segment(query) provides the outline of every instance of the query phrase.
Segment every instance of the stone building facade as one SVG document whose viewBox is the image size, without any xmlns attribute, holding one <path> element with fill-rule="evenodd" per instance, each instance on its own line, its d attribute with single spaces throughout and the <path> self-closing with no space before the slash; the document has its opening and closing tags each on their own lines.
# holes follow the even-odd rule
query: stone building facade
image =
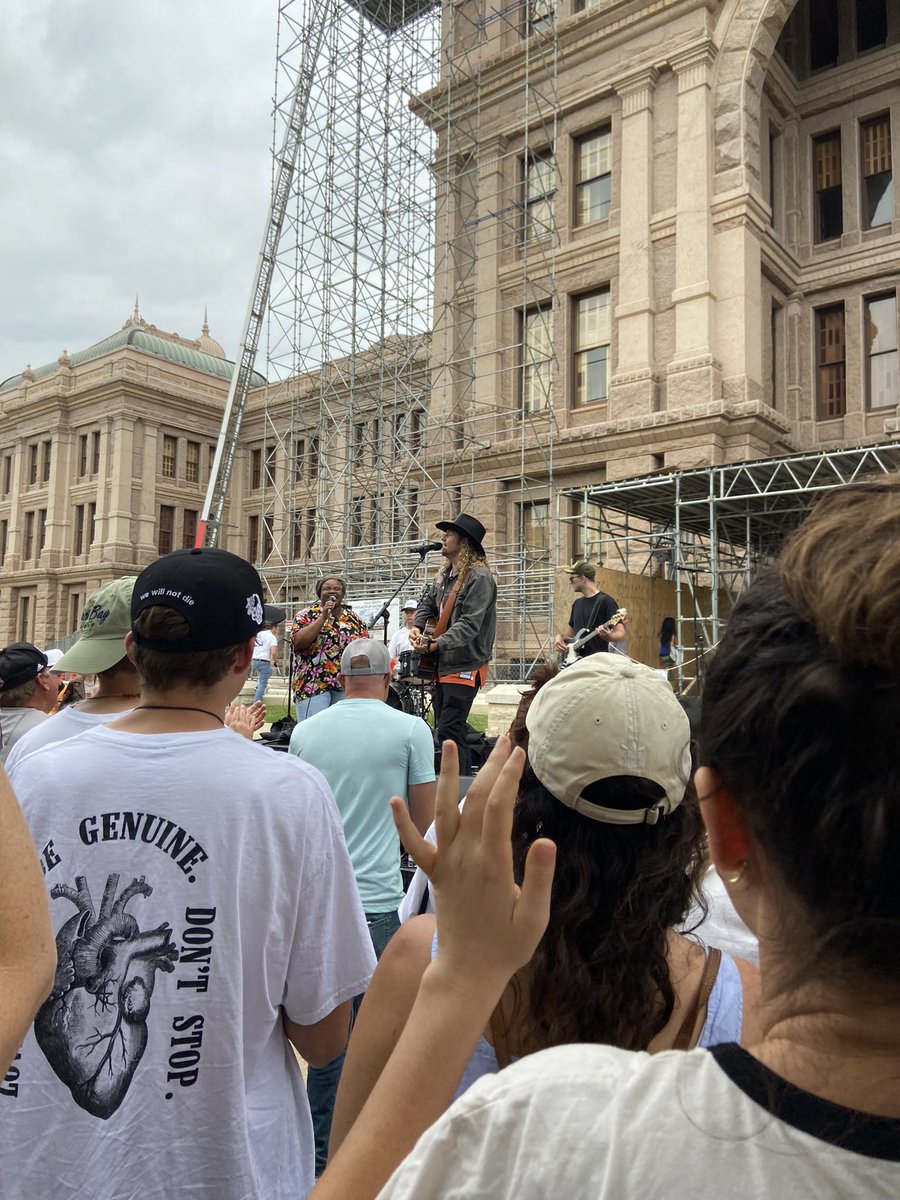
<svg viewBox="0 0 900 1200">
<path fill-rule="evenodd" d="M 900 143 L 900 0 L 528 0 L 514 7 L 459 0 L 443 7 L 440 82 L 413 104 L 436 134 L 434 319 L 430 337 L 407 343 L 391 338 L 355 360 L 251 392 L 220 543 L 259 562 L 275 599 L 298 600 L 323 563 L 375 580 L 391 545 L 426 537 L 434 519 L 462 505 L 482 517 L 502 586 L 501 640 L 510 659 L 545 645 L 548 581 L 560 563 L 605 552 L 596 521 L 565 490 L 633 476 L 881 441 L 897 436 L 900 209 L 895 182 Z M 138 568 L 161 549 L 187 542 L 200 509 L 231 371 L 219 346 L 155 331 L 135 315 L 120 333 L 90 349 L 0 384 L 0 638 L 53 638 L 70 631 L 84 594 L 103 578 Z"/>
<path fill-rule="evenodd" d="M 30 368 L 0 384 L 0 642 L 27 639 L 40 645 L 56 642 L 76 630 L 86 597 L 101 583 L 123 574 L 136 573 L 160 553 L 194 542 L 232 370 L 221 346 L 211 338 L 205 322 L 199 339 L 186 339 L 148 325 L 136 308 L 122 329 L 93 346 L 35 370 Z M 226 525 L 222 544 L 228 548 L 232 534 Z"/>
<path fill-rule="evenodd" d="M 532 542 L 536 559 L 596 552 L 572 511 L 569 536 L 556 522 L 554 491 L 610 479 L 885 440 L 897 434 L 900 217 L 895 179 L 900 142 L 900 4 L 895 0 L 650 0 L 531 0 L 503 21 L 480 0 L 446 8 L 442 83 L 418 107 L 438 133 L 439 225 L 434 341 L 436 358 L 432 411 L 439 418 L 471 421 L 480 448 L 473 480 L 461 455 L 453 482 L 472 489 L 477 510 L 502 543 Z"/>
</svg>

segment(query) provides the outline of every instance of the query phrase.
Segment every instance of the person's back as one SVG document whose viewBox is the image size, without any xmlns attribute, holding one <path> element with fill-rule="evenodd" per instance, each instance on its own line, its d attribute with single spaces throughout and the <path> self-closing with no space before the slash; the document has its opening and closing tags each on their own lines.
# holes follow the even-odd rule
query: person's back
<svg viewBox="0 0 900 1200">
<path fill-rule="evenodd" d="M 48 716 L 56 701 L 58 690 L 56 677 L 49 671 L 47 656 L 33 644 L 19 641 L 0 650 L 0 764 L 4 764 L 19 741 L 31 731 L 46 723 Z"/>
<path fill-rule="evenodd" d="M 399 712 L 380 700 L 347 697 L 339 704 L 296 725 L 291 738 L 291 752 L 318 768 L 329 782 L 342 817 L 348 849 L 366 912 L 396 909 L 403 898 L 398 836 L 391 815 L 389 801 L 392 795 L 406 796 L 409 785 L 434 781 L 433 743 L 427 726 L 419 718 Z"/>
<path fill-rule="evenodd" d="M 312 1132 L 303 1081 L 284 1030 L 311 1059 L 332 1057 L 345 1039 L 350 998 L 363 989 L 374 961 L 333 798 L 320 774 L 300 762 L 269 753 L 222 726 L 225 697 L 238 689 L 249 668 L 255 605 L 232 622 L 227 643 L 233 664 L 224 680 L 167 689 L 158 672 L 173 658 L 186 672 L 210 647 L 171 655 L 154 649 L 165 641 L 165 607 L 140 608 L 141 575 L 135 593 L 135 653 L 144 683 L 141 704 L 121 719 L 28 756 L 15 781 L 43 864 L 57 931 L 58 965 L 54 987 L 22 1049 L 15 1086 L 4 1090 L 0 1120 L 6 1144 L 33 1145 L 52 1126 L 56 1131 L 53 1152 L 20 1155 L 4 1172 L 4 1198 L 90 1196 L 100 1200 L 188 1195 L 216 1200 L 302 1196 L 312 1184 Z M 209 604 L 228 605 L 220 580 L 175 576 L 169 586 L 190 595 L 199 623 L 221 624 Z M 242 576 L 253 569 L 228 555 L 226 567 Z"/>
</svg>

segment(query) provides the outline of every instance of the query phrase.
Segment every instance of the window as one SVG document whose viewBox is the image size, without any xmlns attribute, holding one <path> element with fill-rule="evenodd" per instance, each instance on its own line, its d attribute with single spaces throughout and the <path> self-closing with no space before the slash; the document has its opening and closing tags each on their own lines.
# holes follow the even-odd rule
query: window
<svg viewBox="0 0 900 1200">
<path fill-rule="evenodd" d="M 523 27 L 523 35 L 528 36 L 532 33 L 548 29 L 552 26 L 555 10 L 555 0 L 527 0 L 527 6 L 525 12 L 525 21 Z"/>
<path fill-rule="evenodd" d="M 366 457 L 369 438 L 369 427 L 367 422 L 355 422 L 353 429 L 353 455 L 358 462 Z"/>
<path fill-rule="evenodd" d="M 215 463 L 216 445 L 210 444 L 208 448 L 207 482 L 212 475 Z"/>
<path fill-rule="evenodd" d="M 783 307 L 773 301 L 771 308 L 770 317 L 770 358 L 769 403 L 773 408 L 777 408 L 780 391 L 779 383 L 782 369 L 783 339 L 782 335 Z"/>
<path fill-rule="evenodd" d="M 83 434 L 79 436 L 79 459 L 78 476 L 83 477 L 87 475 L 88 467 L 88 434 Z"/>
<path fill-rule="evenodd" d="M 311 507 L 306 510 L 306 555 L 310 557 L 315 546 L 316 534 L 316 515 L 317 511 L 315 507 Z"/>
<path fill-rule="evenodd" d="M 814 0 L 809 7 L 809 61 L 810 71 L 831 67 L 837 64 L 839 53 L 839 11 L 838 0 Z"/>
<path fill-rule="evenodd" d="M 553 358 L 552 335 L 552 309 L 547 306 L 526 311 L 522 316 L 521 347 L 521 411 L 525 416 L 549 409 L 552 402 L 552 376 Z"/>
<path fill-rule="evenodd" d="M 170 478 L 175 478 L 176 472 L 176 465 L 177 443 L 175 437 L 168 435 L 164 435 L 163 439 L 162 460 L 162 465 L 161 472 L 163 477 Z"/>
<path fill-rule="evenodd" d="M 873 228 L 891 223 L 893 216 L 893 189 L 890 118 L 887 113 L 861 124 L 862 144 L 862 223 L 864 228 Z"/>
<path fill-rule="evenodd" d="M 319 437 L 313 437 L 309 442 L 307 466 L 308 476 L 310 480 L 316 479 L 318 474 L 320 461 L 319 448 Z"/>
<path fill-rule="evenodd" d="M 573 563 L 582 560 L 601 562 L 603 555 L 603 509 L 594 501 L 574 500 L 572 510 L 573 520 L 571 528 L 569 561 Z"/>
<path fill-rule="evenodd" d="M 295 441 L 295 448 L 293 470 L 293 479 L 295 483 L 300 482 L 303 476 L 305 463 L 305 439 L 300 438 Z M 294 556 L 299 558 L 299 555 Z"/>
<path fill-rule="evenodd" d="M 526 503 L 521 506 L 521 543 L 526 563 L 550 563 L 550 506 L 548 502 L 537 503 Z"/>
<path fill-rule="evenodd" d="M 158 540 L 158 555 L 164 555 L 172 552 L 174 545 L 174 528 L 175 510 L 173 506 L 161 505 L 159 511 Z"/>
<path fill-rule="evenodd" d="M 45 548 L 46 544 L 47 509 L 39 509 L 37 515 L 37 548 L 39 553 Z"/>
<path fill-rule="evenodd" d="M 364 516 L 365 500 L 361 498 L 351 498 L 350 517 L 350 536 L 351 546 L 357 547 L 363 544 L 364 534 Z"/>
<path fill-rule="evenodd" d="M 844 416 L 846 391 L 844 305 L 840 304 L 816 311 L 817 403 L 817 414 L 818 420 Z"/>
<path fill-rule="evenodd" d="M 184 509 L 183 513 L 182 532 L 182 547 L 188 549 L 194 547 L 197 533 L 197 521 L 198 515 L 197 510 L 188 509 Z"/>
<path fill-rule="evenodd" d="M 24 528 L 23 561 L 30 561 L 34 554 L 34 542 L 35 512 L 31 511 L 24 514 L 25 524 Z"/>
<path fill-rule="evenodd" d="M 259 515 L 253 515 L 248 518 L 248 547 L 247 558 L 251 563 L 255 563 L 258 557 L 259 543 Z"/>
<path fill-rule="evenodd" d="M 100 431 L 93 431 L 91 437 L 91 472 L 95 475 L 99 473 L 100 467 L 100 454 L 101 436 Z"/>
<path fill-rule="evenodd" d="M 266 473 L 265 480 L 267 485 L 273 486 L 275 482 L 275 470 L 277 449 L 274 445 L 268 448 L 266 455 Z"/>
<path fill-rule="evenodd" d="M 783 229 L 782 204 L 783 189 L 782 152 L 782 135 L 776 130 L 770 127 L 769 138 L 769 163 L 768 196 L 770 211 L 770 224 L 777 233 Z"/>
<path fill-rule="evenodd" d="M 893 407 L 900 403 L 900 379 L 898 369 L 897 302 L 895 292 L 887 295 L 867 299 L 865 307 L 865 336 L 867 404 L 869 408 Z"/>
<path fill-rule="evenodd" d="M 523 185 L 521 240 L 523 244 L 547 237 L 553 232 L 553 197 L 555 193 L 556 163 L 552 151 L 547 150 L 538 154 L 529 152 L 522 161 Z"/>
<path fill-rule="evenodd" d="M 840 237 L 843 231 L 841 141 L 840 131 L 835 131 L 814 140 L 815 206 L 815 223 L 814 238 L 817 243 Z"/>
<path fill-rule="evenodd" d="M 273 537 L 274 516 L 271 512 L 264 515 L 262 523 L 262 553 L 261 557 L 263 562 L 267 561 L 273 551 L 274 542 Z"/>
<path fill-rule="evenodd" d="M 610 333 L 609 288 L 577 299 L 575 307 L 574 364 L 574 405 L 580 406 L 607 400 L 608 394 L 608 361 Z"/>
<path fill-rule="evenodd" d="M 408 437 L 409 449 L 411 453 L 416 453 L 423 449 L 426 413 L 424 409 L 414 407 L 409 414 L 408 428 L 409 432 Z"/>
<path fill-rule="evenodd" d="M 293 560 L 297 560 L 303 557 L 304 551 L 304 538 L 303 519 L 304 515 L 303 510 L 294 510 L 291 515 L 291 556 Z"/>
<path fill-rule="evenodd" d="M 18 637 L 22 640 L 31 640 L 32 634 L 31 630 L 32 608 L 31 602 L 32 598 L 29 594 L 19 595 L 19 610 Z"/>
<path fill-rule="evenodd" d="M 42 443 L 41 452 L 41 479 L 43 483 L 48 483 L 50 478 L 52 441 L 47 440 Z"/>
<path fill-rule="evenodd" d="M 85 507 L 85 505 L 77 505 L 75 508 L 75 519 L 73 533 L 73 549 L 74 555 L 79 556 L 84 552 Z"/>
<path fill-rule="evenodd" d="M 582 226 L 608 218 L 611 204 L 611 133 L 608 128 L 580 138 L 575 145 L 575 225 Z"/>
<path fill-rule="evenodd" d="M 255 490 L 259 489 L 261 485 L 262 463 L 262 450 L 258 448 L 251 450 L 251 469 L 250 473 L 251 477 L 250 482 L 251 490 Z"/>
<path fill-rule="evenodd" d="M 94 543 L 96 534 L 96 503 L 92 502 L 87 505 L 86 524 L 86 534 L 87 546 L 89 547 Z"/>
<path fill-rule="evenodd" d="M 0 563 L 4 562 L 6 557 L 8 546 L 8 520 L 4 519 L 0 521 Z"/>
<path fill-rule="evenodd" d="M 200 472 L 200 444 L 193 441 L 186 441 L 185 473 L 186 481 L 190 483 L 195 483 L 199 482 Z"/>
<path fill-rule="evenodd" d="M 28 483 L 31 485 L 36 484 L 38 479 L 38 446 L 36 442 L 28 446 Z"/>
<path fill-rule="evenodd" d="M 75 630 L 79 628 L 83 608 L 82 595 L 80 592 L 72 591 L 69 597 L 69 628 Z"/>
<path fill-rule="evenodd" d="M 887 38 L 887 16 L 885 0 L 856 0 L 856 41 L 857 53 L 862 53 L 866 51 L 883 47 Z"/>
<path fill-rule="evenodd" d="M 12 469 L 12 455 L 5 455 L 3 462 L 3 494 L 7 495 L 11 492 Z"/>
</svg>

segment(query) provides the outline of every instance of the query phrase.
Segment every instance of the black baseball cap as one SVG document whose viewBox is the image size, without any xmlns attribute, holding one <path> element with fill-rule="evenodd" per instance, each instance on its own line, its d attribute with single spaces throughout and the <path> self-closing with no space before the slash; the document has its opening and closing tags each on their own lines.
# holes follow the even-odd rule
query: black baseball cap
<svg viewBox="0 0 900 1200">
<path fill-rule="evenodd" d="M 174 641 L 163 638 L 133 635 L 140 646 L 165 652 L 197 652 L 217 650 L 245 642 L 262 628 L 264 621 L 263 588 L 258 572 L 249 562 L 225 550 L 203 547 L 175 551 L 156 560 L 139 575 L 134 586 L 131 608 L 132 623 L 146 609 L 155 606 L 172 608 L 184 618 L 190 629 L 190 636 Z"/>
<path fill-rule="evenodd" d="M 48 665 L 47 655 L 32 644 L 24 641 L 11 644 L 0 651 L 0 692 L 12 690 L 36 678 Z"/>
</svg>

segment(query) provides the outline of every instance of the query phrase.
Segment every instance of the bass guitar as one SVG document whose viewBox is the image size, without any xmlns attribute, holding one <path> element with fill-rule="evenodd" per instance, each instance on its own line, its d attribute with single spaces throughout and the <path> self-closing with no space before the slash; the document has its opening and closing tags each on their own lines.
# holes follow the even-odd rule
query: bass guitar
<svg viewBox="0 0 900 1200">
<path fill-rule="evenodd" d="M 619 608 L 607 622 L 593 629 L 584 628 L 578 631 L 572 639 L 566 639 L 566 650 L 560 653 L 558 667 L 561 669 L 577 661 L 579 649 L 602 632 L 611 632 L 619 624 L 627 619 L 628 614 L 626 608 Z"/>
</svg>

